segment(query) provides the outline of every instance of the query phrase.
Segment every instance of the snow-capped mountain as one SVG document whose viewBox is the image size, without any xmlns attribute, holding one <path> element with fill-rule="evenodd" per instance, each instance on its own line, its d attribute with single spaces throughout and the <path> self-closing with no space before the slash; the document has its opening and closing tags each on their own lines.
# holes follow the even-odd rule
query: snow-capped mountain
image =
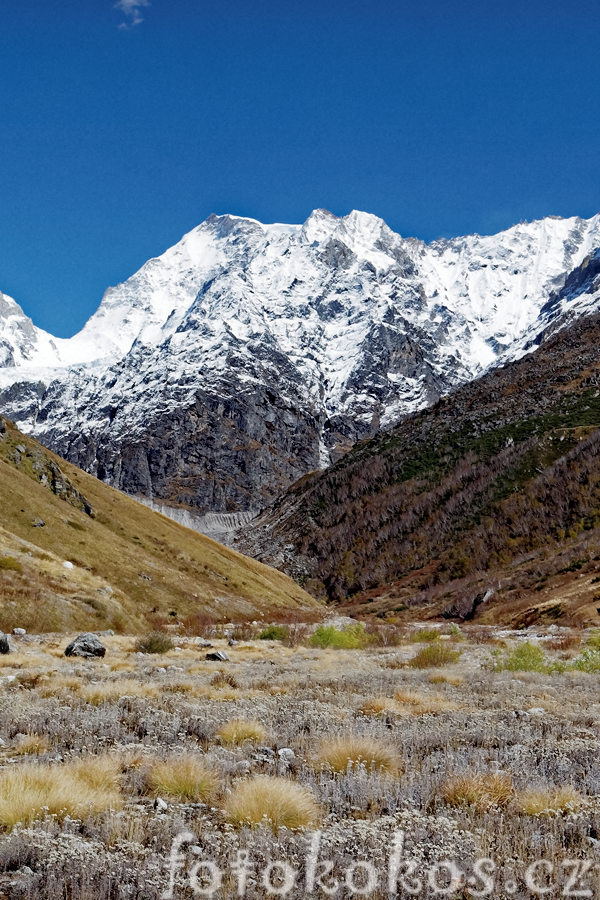
<svg viewBox="0 0 600 900">
<path fill-rule="evenodd" d="M 516 226 L 495 236 L 473 236 L 429 243 L 400 237 L 376 216 L 355 211 L 341 218 L 317 209 L 303 225 L 264 225 L 252 219 L 213 215 L 158 258 L 149 261 L 125 283 L 109 289 L 84 329 L 71 339 L 57 339 L 36 328 L 12 299 L 0 295 L 0 409 L 23 429 L 73 461 L 125 491 L 207 512 L 255 509 L 265 505 L 296 478 L 337 458 L 350 444 L 396 421 L 402 415 L 436 401 L 440 394 L 528 350 L 554 327 L 599 308 L 600 215 L 588 220 L 551 218 Z"/>
</svg>

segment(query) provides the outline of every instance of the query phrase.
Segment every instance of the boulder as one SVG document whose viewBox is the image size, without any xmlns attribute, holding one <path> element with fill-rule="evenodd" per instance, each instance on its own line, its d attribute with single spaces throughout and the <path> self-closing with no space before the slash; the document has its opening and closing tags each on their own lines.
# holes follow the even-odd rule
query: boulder
<svg viewBox="0 0 600 900">
<path fill-rule="evenodd" d="M 226 652 L 218 650 L 219 651 L 214 651 L 206 654 L 205 659 L 211 661 L 221 661 L 219 662 L 229 661 L 229 658 Z"/>
<path fill-rule="evenodd" d="M 96 634 L 86 633 L 78 636 L 69 644 L 65 650 L 65 656 L 73 656 L 87 658 L 105 657 L 106 649 L 99 639 Z"/>
<path fill-rule="evenodd" d="M 6 654 L 10 653 L 10 648 L 8 638 L 4 633 L 0 632 L 0 654 L 6 655 Z"/>
</svg>

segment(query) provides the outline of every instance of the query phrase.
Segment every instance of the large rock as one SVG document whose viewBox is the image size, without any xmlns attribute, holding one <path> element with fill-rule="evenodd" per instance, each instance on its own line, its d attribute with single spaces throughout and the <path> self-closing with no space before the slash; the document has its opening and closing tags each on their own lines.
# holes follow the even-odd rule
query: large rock
<svg viewBox="0 0 600 900">
<path fill-rule="evenodd" d="M 4 633 L 0 632 L 0 654 L 6 655 L 6 654 L 10 653 L 10 648 L 8 638 Z"/>
<path fill-rule="evenodd" d="M 80 635 L 71 642 L 65 650 L 65 656 L 73 656 L 86 658 L 105 657 L 106 649 L 99 639 L 96 634 L 88 633 Z"/>
</svg>

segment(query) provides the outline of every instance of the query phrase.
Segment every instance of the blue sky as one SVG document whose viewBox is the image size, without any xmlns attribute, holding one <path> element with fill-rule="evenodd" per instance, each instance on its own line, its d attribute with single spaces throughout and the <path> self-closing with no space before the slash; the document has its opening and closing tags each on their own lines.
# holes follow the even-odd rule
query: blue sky
<svg viewBox="0 0 600 900">
<path fill-rule="evenodd" d="M 146 2 L 103 0 L 3 0 L 0 16 L 0 199 L 0 289 L 14 296 L 38 324 L 64 337 L 75 332 L 95 309 L 105 288 L 128 277 L 148 258 L 163 251 L 212 212 L 230 212 L 269 221 L 302 222 L 314 207 L 325 207 L 340 215 L 355 207 L 381 215 L 398 232 L 427 239 L 476 231 L 487 233 L 546 214 L 591 216 L 600 210 L 600 118 L 597 111 L 600 65 L 597 0 L 504 2 L 308 0 L 252 0 L 153 0 Z"/>
</svg>

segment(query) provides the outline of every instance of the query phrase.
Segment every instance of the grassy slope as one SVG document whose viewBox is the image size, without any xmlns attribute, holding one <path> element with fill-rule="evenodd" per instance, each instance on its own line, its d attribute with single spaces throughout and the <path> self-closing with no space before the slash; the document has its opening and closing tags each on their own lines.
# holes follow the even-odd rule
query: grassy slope
<svg viewBox="0 0 600 900">
<path fill-rule="evenodd" d="M 4 429 L 0 441 L 0 629 L 22 626 L 35 631 L 109 627 L 138 631 L 148 627 L 148 620 L 183 618 L 197 614 L 224 621 L 239 617 L 252 618 L 277 610 L 315 606 L 314 600 L 285 575 L 230 550 L 150 510 L 66 462 L 17 431 L 12 424 L 2 419 Z M 52 475 L 59 466 L 60 486 L 67 499 L 57 496 L 52 489 Z M 86 514 L 78 492 L 92 506 L 94 517 Z M 44 528 L 32 525 L 38 517 L 45 522 Z M 62 566 L 64 560 L 74 563 L 73 570 Z"/>
<path fill-rule="evenodd" d="M 260 528 L 243 547 L 247 552 L 255 543 L 262 559 L 286 558 L 282 549 L 294 544 L 296 553 L 287 557 L 287 568 L 316 593 L 322 592 L 354 612 L 402 612 L 405 606 L 431 616 L 456 607 L 463 612 L 490 590 L 494 594 L 478 609 L 477 618 L 523 623 L 542 618 L 597 622 L 600 596 L 600 516 L 600 316 L 581 321 L 542 346 L 535 354 L 462 388 L 436 406 L 408 418 L 393 429 L 357 446 L 330 470 L 305 478 L 261 518 Z"/>
</svg>

